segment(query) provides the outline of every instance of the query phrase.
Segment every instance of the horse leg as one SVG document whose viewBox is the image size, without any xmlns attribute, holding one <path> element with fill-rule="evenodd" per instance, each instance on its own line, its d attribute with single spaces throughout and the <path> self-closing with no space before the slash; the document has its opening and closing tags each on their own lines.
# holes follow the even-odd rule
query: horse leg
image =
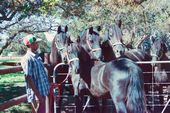
<svg viewBox="0 0 170 113">
<path fill-rule="evenodd" d="M 124 99 L 124 97 L 122 97 L 122 99 L 120 94 L 113 91 L 111 92 L 110 93 L 110 94 L 114 103 L 116 109 L 116 113 L 127 113 L 126 107 Z"/>
<path fill-rule="evenodd" d="M 83 106 L 82 108 L 83 104 L 82 101 L 82 97 L 78 95 L 76 95 L 75 98 L 76 112 L 77 113 L 81 113 L 83 109 L 82 110 Z"/>
<path fill-rule="evenodd" d="M 99 103 L 97 98 L 93 96 L 90 96 L 91 100 L 90 98 L 90 105 L 94 105 L 94 107 L 91 107 L 91 111 L 97 111 L 95 112 L 99 113 L 100 109 L 99 111 Z"/>
</svg>

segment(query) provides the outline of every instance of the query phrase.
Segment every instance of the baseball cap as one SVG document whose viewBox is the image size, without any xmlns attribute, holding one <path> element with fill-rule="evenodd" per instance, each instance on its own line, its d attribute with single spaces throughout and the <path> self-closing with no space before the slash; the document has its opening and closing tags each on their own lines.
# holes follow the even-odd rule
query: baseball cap
<svg viewBox="0 0 170 113">
<path fill-rule="evenodd" d="M 25 46 L 32 44 L 32 43 L 41 41 L 42 39 L 39 38 L 35 35 L 30 34 L 30 35 L 25 36 L 23 40 L 24 45 L 27 45 Z"/>
</svg>

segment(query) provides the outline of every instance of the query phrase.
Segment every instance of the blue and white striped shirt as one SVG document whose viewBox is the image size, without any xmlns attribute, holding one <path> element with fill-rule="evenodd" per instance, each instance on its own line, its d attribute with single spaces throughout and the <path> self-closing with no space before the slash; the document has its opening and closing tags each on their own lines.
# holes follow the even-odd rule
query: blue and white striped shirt
<svg viewBox="0 0 170 113">
<path fill-rule="evenodd" d="M 45 70 L 44 65 L 41 58 L 38 54 L 39 53 L 34 54 L 34 53 L 28 50 L 26 54 L 22 59 L 21 61 L 21 65 L 23 69 L 25 76 L 25 77 L 27 76 L 31 76 L 32 80 L 33 79 L 35 86 L 40 94 L 41 96 L 45 96 L 49 94 L 50 90 L 50 86 L 47 73 Z M 28 102 L 33 102 L 31 101 L 35 100 L 35 95 L 33 91 L 29 86 L 27 80 L 26 82 L 26 86 L 27 98 Z"/>
</svg>

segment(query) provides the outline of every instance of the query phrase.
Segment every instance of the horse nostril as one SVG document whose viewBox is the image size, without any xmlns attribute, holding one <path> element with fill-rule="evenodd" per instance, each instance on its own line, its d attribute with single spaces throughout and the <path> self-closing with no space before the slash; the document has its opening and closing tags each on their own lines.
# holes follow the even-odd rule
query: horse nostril
<svg viewBox="0 0 170 113">
<path fill-rule="evenodd" d="M 80 69 L 77 69 L 77 73 L 80 73 Z"/>
<path fill-rule="evenodd" d="M 120 55 L 122 56 L 123 55 L 123 51 L 120 51 Z"/>
</svg>

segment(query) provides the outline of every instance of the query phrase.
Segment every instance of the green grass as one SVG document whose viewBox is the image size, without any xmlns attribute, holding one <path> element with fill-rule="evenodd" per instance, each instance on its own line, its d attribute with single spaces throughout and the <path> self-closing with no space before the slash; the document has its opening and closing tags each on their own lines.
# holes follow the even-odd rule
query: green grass
<svg viewBox="0 0 170 113">
<path fill-rule="evenodd" d="M 11 60 L 7 59 L 5 60 L 0 60 L 0 62 L 20 62 L 20 59 L 9 59 Z"/>
<path fill-rule="evenodd" d="M 18 63 L 22 60 L 18 59 L 7 59 L 5 60 L 0 60 L 0 62 L 11 62 Z M 0 65 L 0 68 L 5 68 L 10 67 L 12 66 Z"/>
<path fill-rule="evenodd" d="M 4 83 L 8 83 L 12 84 L 17 83 L 25 83 L 25 78 L 23 73 L 21 72 L 15 72 L 17 73 L 12 73 L 8 74 L 0 75 L 0 84 Z"/>
</svg>

